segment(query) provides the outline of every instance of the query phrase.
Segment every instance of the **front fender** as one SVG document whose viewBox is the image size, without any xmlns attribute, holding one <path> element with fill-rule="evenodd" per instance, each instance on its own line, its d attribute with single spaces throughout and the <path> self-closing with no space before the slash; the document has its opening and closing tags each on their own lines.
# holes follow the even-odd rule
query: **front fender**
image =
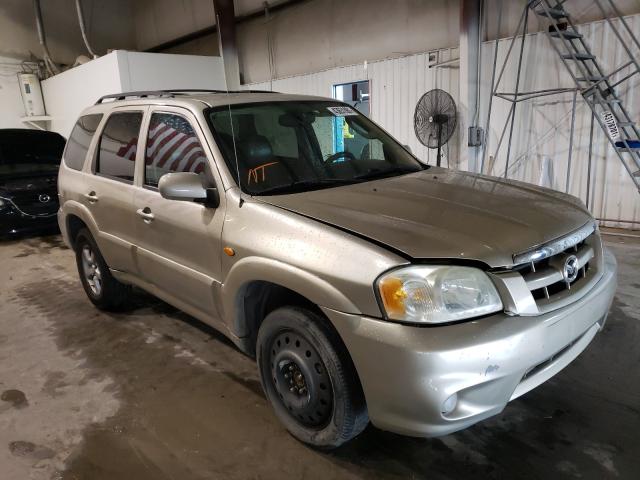
<svg viewBox="0 0 640 480">
<path fill-rule="evenodd" d="M 235 335 L 242 337 L 249 333 L 243 318 L 242 305 L 237 294 L 243 290 L 252 281 L 263 281 L 276 284 L 298 293 L 319 306 L 329 308 L 343 312 L 359 313 L 358 307 L 340 291 L 328 282 L 304 270 L 277 260 L 254 256 L 250 256 L 242 259 L 235 263 L 230 270 L 222 287 L 221 297 L 226 319 L 232 327 Z"/>
</svg>

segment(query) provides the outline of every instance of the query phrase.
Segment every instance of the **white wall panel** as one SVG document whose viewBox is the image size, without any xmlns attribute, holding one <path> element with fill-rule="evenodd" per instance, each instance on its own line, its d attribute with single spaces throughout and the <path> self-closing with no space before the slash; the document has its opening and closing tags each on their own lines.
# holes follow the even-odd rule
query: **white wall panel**
<svg viewBox="0 0 640 480">
<path fill-rule="evenodd" d="M 94 104 L 100 96 L 128 91 L 189 88 L 216 89 L 224 88 L 224 81 L 222 61 L 220 57 L 116 51 L 42 81 L 43 93 L 47 112 L 52 118 L 50 129 L 68 137 L 81 111 Z"/>
<path fill-rule="evenodd" d="M 100 96 L 110 93 L 117 93 L 122 91 L 121 82 L 118 66 L 118 52 L 113 52 L 99 58 L 51 77 L 42 82 L 43 94 L 47 113 L 52 119 L 49 130 L 60 133 L 67 139 L 81 111 L 95 103 Z"/>
</svg>

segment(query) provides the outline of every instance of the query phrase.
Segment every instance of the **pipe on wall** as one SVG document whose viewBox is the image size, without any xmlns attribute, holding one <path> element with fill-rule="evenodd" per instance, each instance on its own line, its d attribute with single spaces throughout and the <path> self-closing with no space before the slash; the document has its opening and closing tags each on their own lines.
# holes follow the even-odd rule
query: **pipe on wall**
<svg viewBox="0 0 640 480">
<path fill-rule="evenodd" d="M 467 127 L 460 136 L 460 144 L 462 156 L 466 158 L 469 171 L 476 172 L 480 171 L 481 161 L 479 146 L 472 142 L 466 132 L 468 127 L 479 127 L 479 96 L 480 78 L 481 32 L 482 2 L 477 0 L 462 0 L 460 6 L 460 41 L 459 45 L 460 59 L 460 98 L 461 126 Z"/>
<path fill-rule="evenodd" d="M 78 18 L 80 28 L 84 43 L 88 51 L 93 58 L 98 58 L 98 56 L 91 47 L 87 36 L 85 23 L 81 0 L 76 0 L 76 7 Z"/>
<path fill-rule="evenodd" d="M 45 35 L 40 2 L 39 0 L 33 0 L 33 2 L 36 20 L 36 24 L 38 35 L 39 42 L 42 48 L 45 64 L 50 74 L 53 75 L 60 73 L 59 69 L 56 65 L 51 58 L 46 42 L 46 37 Z"/>
</svg>

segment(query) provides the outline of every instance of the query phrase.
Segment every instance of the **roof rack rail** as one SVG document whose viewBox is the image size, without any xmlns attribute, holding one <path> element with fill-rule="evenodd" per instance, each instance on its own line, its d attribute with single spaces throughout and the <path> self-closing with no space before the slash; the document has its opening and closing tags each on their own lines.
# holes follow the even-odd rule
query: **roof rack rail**
<svg viewBox="0 0 640 480">
<path fill-rule="evenodd" d="M 160 90 L 138 91 L 124 92 L 115 94 L 111 94 L 102 96 L 96 101 L 96 105 L 101 104 L 106 100 L 120 101 L 129 98 L 167 97 L 172 98 L 178 95 L 193 93 L 212 93 L 216 94 L 235 93 L 278 93 L 273 91 L 261 90 L 228 90 L 192 89 L 171 89 L 169 90 Z"/>
</svg>

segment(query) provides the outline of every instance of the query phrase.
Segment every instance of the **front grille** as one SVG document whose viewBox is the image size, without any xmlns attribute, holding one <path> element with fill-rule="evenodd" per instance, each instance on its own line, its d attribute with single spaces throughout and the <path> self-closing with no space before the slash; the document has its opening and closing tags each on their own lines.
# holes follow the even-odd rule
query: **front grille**
<svg viewBox="0 0 640 480">
<path fill-rule="evenodd" d="M 540 312 L 545 312 L 564 305 L 581 297 L 600 276 L 601 253 L 602 249 L 598 232 L 594 232 L 584 239 L 547 258 L 532 261 L 515 268 L 522 276 L 537 305 Z"/>
</svg>

